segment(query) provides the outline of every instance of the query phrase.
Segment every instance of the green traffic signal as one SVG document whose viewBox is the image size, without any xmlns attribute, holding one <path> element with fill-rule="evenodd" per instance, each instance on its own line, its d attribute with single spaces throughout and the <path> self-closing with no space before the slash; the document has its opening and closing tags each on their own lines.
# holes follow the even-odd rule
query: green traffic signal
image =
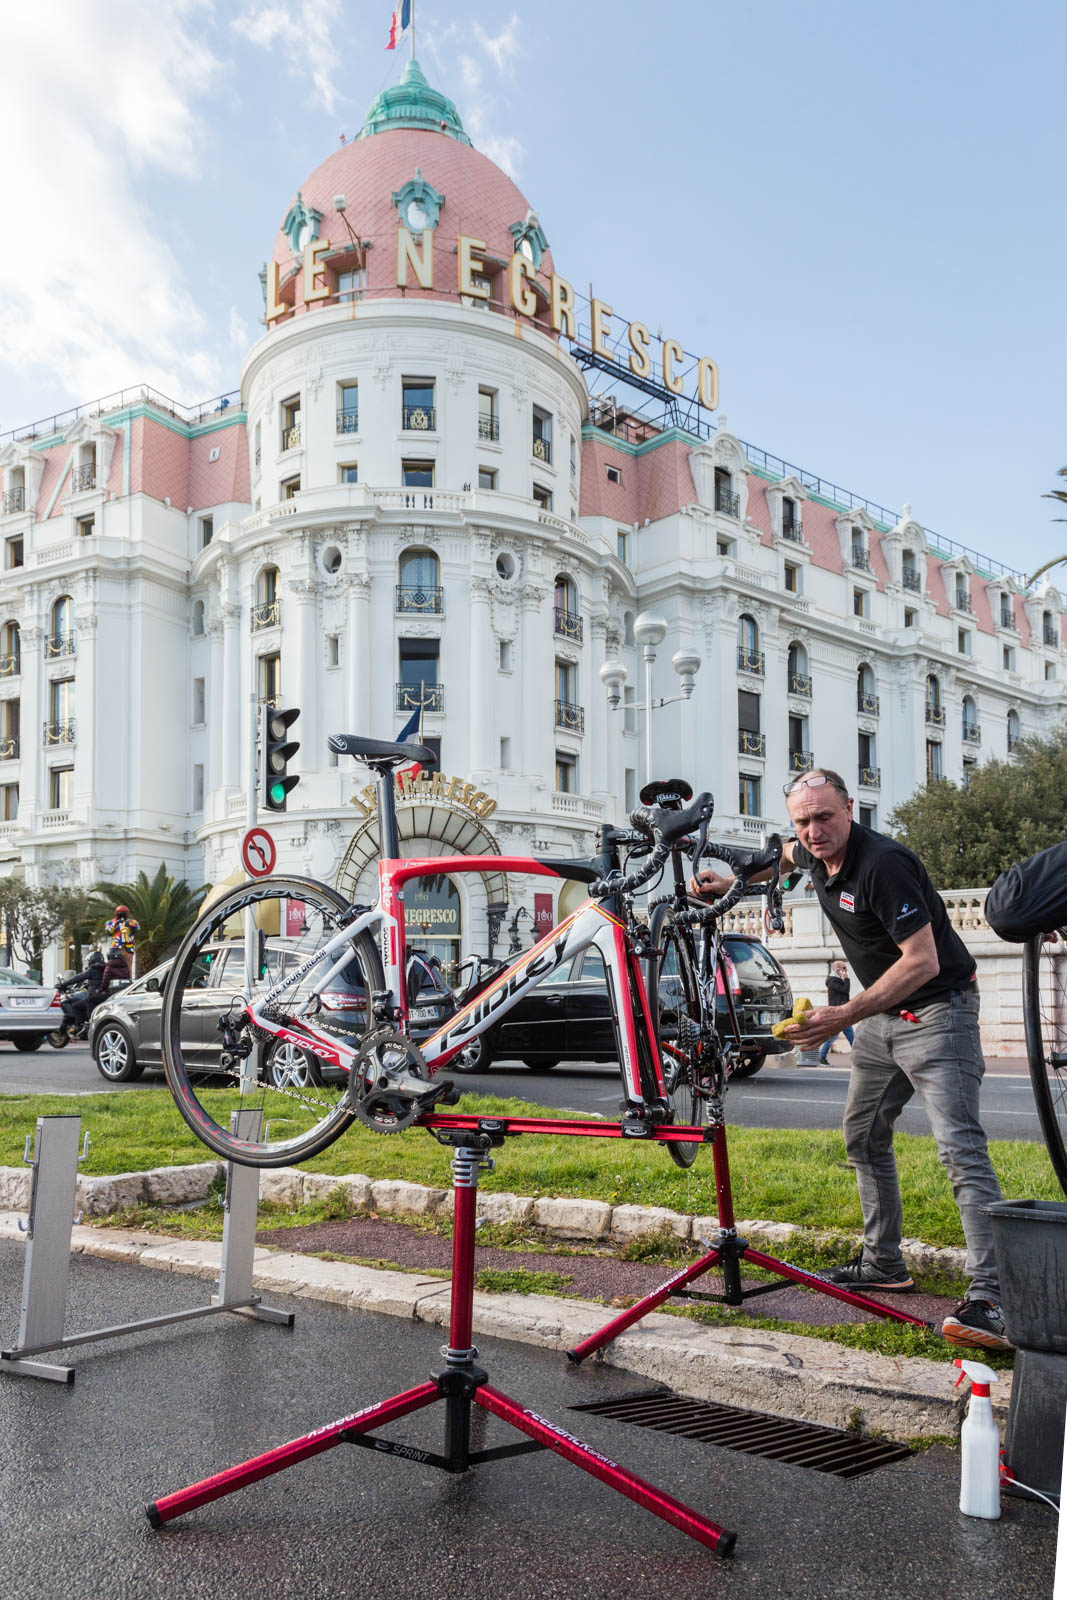
<svg viewBox="0 0 1067 1600">
<path fill-rule="evenodd" d="M 299 742 L 288 739 L 289 730 L 301 714 L 297 708 L 282 710 L 268 708 L 264 714 L 261 732 L 261 791 L 265 808 L 270 811 L 283 812 L 287 809 L 287 795 L 300 782 L 297 775 L 287 775 L 287 764 L 300 747 Z"/>
<path fill-rule="evenodd" d="M 286 790 L 284 784 L 277 782 L 270 785 L 268 793 L 271 803 L 280 807 L 285 803 Z"/>
</svg>

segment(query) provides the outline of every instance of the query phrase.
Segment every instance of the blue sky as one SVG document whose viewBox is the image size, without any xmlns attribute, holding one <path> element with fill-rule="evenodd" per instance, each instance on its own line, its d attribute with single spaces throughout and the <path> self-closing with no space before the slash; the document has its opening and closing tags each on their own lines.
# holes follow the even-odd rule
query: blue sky
<svg viewBox="0 0 1067 1600">
<path fill-rule="evenodd" d="M 511 171 L 538 213 L 563 275 L 720 364 L 722 410 L 741 437 L 894 509 L 907 502 L 927 527 L 1026 571 L 1067 548 L 1067 529 L 1043 495 L 1067 460 L 1063 395 L 1065 215 L 1062 202 L 1065 12 L 1050 3 L 860 3 L 753 0 L 747 5 L 540 2 L 535 9 L 416 0 L 419 59 L 429 78 L 455 99 L 474 142 Z M 187 404 L 234 387 L 263 309 L 256 275 L 300 181 L 358 127 L 374 94 L 401 73 L 407 51 L 384 52 L 392 0 L 44 0 L 8 11 L 0 70 L 8 248 L 0 254 L 0 432 L 125 385 L 149 382 Z"/>
</svg>

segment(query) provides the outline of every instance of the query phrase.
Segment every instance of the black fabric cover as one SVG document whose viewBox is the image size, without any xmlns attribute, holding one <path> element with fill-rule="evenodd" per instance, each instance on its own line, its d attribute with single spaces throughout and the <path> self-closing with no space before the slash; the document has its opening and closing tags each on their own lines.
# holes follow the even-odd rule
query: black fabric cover
<svg viewBox="0 0 1067 1600">
<path fill-rule="evenodd" d="M 1009 868 L 994 881 L 985 900 L 985 916 L 991 927 L 1004 941 L 1022 943 L 1037 935 L 1067 926 L 1067 841 L 1050 847 Z"/>
</svg>

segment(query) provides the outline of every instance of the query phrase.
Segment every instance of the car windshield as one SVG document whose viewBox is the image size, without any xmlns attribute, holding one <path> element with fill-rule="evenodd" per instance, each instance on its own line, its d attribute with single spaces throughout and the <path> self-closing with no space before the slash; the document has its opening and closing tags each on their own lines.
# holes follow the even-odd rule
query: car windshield
<svg viewBox="0 0 1067 1600">
<path fill-rule="evenodd" d="M 38 987 L 34 980 L 17 973 L 8 968 L 0 968 L 0 984 L 6 985 Z"/>
<path fill-rule="evenodd" d="M 781 971 L 774 957 L 758 941 L 736 938 L 727 938 L 724 942 L 725 948 L 735 966 L 739 979 L 750 982 L 781 978 Z"/>
</svg>

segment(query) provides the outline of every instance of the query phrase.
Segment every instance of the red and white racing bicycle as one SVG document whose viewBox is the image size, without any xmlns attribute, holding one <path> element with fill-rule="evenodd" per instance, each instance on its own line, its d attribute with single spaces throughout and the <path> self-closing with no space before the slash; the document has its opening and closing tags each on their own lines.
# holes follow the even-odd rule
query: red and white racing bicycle
<svg viewBox="0 0 1067 1600">
<path fill-rule="evenodd" d="M 633 896 L 673 859 L 677 881 L 682 851 L 696 864 L 705 850 L 714 801 L 706 792 L 687 805 L 688 785 L 658 784 L 643 792 L 653 803 L 632 813 L 630 829 L 602 828 L 600 857 L 585 862 L 512 856 L 401 858 L 397 831 L 394 770 L 433 755 L 419 747 L 335 734 L 329 748 L 364 762 L 375 774 L 380 847 L 378 904 L 368 908 L 351 904 L 331 887 L 308 878 L 277 876 L 246 883 L 215 900 L 186 935 L 166 980 L 162 1033 L 167 1080 L 181 1114 L 200 1139 L 223 1158 L 263 1168 L 297 1163 L 319 1153 L 357 1119 L 379 1132 L 395 1132 L 458 1094 L 442 1070 L 533 987 L 591 944 L 603 954 L 622 1081 L 621 1128 L 625 1137 L 651 1137 L 658 1126 L 707 1124 L 709 1107 L 723 1087 L 722 1047 L 701 988 L 690 989 L 683 1018 L 647 919 L 635 914 Z M 589 899 L 526 952 L 478 987 L 477 971 L 455 1010 L 427 1035 L 404 976 L 407 969 L 404 906 L 406 884 L 424 875 L 462 875 L 492 871 L 588 882 Z M 245 946 L 245 987 L 236 1001 L 228 967 L 225 993 L 213 1006 L 210 972 L 204 984 L 204 954 L 228 940 Z M 714 922 L 745 893 L 745 878 L 777 859 L 767 852 L 743 861 L 717 845 L 712 852 L 736 874 L 728 892 L 699 915 Z M 315 1063 L 303 1082 L 281 1081 L 263 1067 L 281 1040 Z M 244 1138 L 230 1129 L 234 1106 L 262 1111 L 257 1135 Z M 701 1144 L 671 1142 L 667 1147 L 678 1165 L 691 1165 Z M 669 1039 L 662 1028 L 665 1014 L 673 1018 Z"/>
</svg>

